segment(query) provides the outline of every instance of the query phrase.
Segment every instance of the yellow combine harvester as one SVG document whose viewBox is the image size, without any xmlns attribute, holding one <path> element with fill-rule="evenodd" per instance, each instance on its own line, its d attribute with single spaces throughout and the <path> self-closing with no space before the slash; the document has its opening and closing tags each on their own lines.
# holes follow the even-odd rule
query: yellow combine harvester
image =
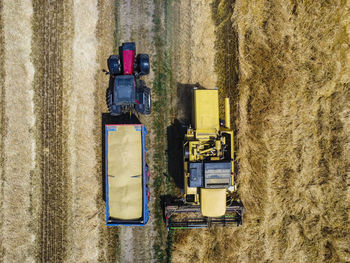
<svg viewBox="0 0 350 263">
<path fill-rule="evenodd" d="M 234 162 L 233 131 L 230 127 L 230 112 L 229 99 L 225 97 L 225 123 L 220 124 L 219 113 L 218 94 L 218 90 L 200 89 L 193 89 L 193 118 L 192 125 L 188 127 L 184 139 L 184 194 L 182 199 L 178 200 L 173 200 L 166 204 L 165 209 L 165 219 L 168 229 L 173 228 L 190 228 L 209 227 L 212 225 L 225 225 L 234 224 L 241 225 L 243 217 L 244 209 L 242 204 L 236 197 L 234 175 Z"/>
</svg>

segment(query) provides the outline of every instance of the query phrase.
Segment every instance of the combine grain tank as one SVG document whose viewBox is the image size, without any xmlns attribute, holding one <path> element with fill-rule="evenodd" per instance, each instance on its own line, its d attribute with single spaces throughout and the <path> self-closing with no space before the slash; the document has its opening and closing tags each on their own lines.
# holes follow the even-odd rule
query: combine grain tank
<svg viewBox="0 0 350 263">
<path fill-rule="evenodd" d="M 146 154 L 145 137 L 147 130 L 143 124 L 107 124 L 105 127 L 105 164 L 106 222 L 108 226 L 124 225 L 125 226 L 133 226 L 137 225 L 142 226 L 146 224 L 149 218 L 148 199 L 149 201 L 149 190 L 147 184 L 149 176 L 148 167 L 146 163 Z"/>
</svg>

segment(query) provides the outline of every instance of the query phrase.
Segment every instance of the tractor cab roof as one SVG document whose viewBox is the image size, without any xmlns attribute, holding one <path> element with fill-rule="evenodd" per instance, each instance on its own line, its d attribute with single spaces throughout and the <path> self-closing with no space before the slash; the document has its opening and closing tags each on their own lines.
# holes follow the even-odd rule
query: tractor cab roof
<svg viewBox="0 0 350 263">
<path fill-rule="evenodd" d="M 135 77 L 132 75 L 119 75 L 115 77 L 115 78 L 113 86 L 113 101 L 116 105 L 131 104 L 135 104 L 136 102 L 136 96 Z"/>
</svg>

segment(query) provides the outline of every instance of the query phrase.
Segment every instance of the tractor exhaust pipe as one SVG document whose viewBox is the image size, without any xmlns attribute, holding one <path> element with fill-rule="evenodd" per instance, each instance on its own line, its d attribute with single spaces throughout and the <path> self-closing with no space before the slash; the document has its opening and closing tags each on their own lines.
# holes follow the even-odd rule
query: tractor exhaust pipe
<svg viewBox="0 0 350 263">
<path fill-rule="evenodd" d="M 229 98 L 225 98 L 225 102 L 224 100 L 225 104 L 225 125 L 229 130 L 230 128 L 230 103 Z"/>
</svg>

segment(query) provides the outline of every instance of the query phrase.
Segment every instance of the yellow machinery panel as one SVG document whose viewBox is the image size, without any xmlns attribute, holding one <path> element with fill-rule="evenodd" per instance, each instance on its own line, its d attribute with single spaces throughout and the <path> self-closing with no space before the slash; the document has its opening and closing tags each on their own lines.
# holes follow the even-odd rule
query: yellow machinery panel
<svg viewBox="0 0 350 263">
<path fill-rule="evenodd" d="M 197 131 L 202 130 L 214 129 L 219 130 L 219 115 L 218 94 L 218 90 L 214 89 L 211 90 L 207 89 L 195 89 L 194 92 L 194 127 Z"/>
<path fill-rule="evenodd" d="M 212 217 L 219 217 L 224 215 L 226 211 L 226 189 L 209 189 L 201 188 L 200 190 L 201 208 L 201 212 L 203 216 Z"/>
</svg>

